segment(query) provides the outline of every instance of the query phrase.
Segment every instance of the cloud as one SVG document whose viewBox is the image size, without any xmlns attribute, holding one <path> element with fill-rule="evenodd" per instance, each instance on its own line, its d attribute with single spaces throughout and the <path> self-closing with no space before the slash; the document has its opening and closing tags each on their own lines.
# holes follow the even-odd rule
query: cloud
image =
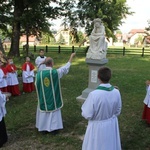
<svg viewBox="0 0 150 150">
<path fill-rule="evenodd" d="M 149 0 L 127 0 L 127 5 L 131 8 L 130 10 L 134 12 L 135 12 L 131 17 L 131 15 L 127 17 L 127 18 L 122 21 L 126 22 L 124 23 L 123 24 L 120 28 L 120 29 L 123 33 L 127 33 L 128 32 L 132 29 L 146 29 L 144 28 L 148 26 L 148 22 L 146 21 L 150 19 L 150 13 Z"/>
</svg>

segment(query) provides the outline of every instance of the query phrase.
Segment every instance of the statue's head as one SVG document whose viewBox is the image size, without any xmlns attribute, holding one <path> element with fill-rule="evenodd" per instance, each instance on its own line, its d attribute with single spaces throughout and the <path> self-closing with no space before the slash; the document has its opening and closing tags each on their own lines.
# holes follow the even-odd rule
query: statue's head
<svg viewBox="0 0 150 150">
<path fill-rule="evenodd" d="M 99 18 L 96 18 L 96 20 L 95 18 L 93 22 L 94 24 L 97 23 L 101 24 L 102 22 L 103 21 Z"/>
</svg>

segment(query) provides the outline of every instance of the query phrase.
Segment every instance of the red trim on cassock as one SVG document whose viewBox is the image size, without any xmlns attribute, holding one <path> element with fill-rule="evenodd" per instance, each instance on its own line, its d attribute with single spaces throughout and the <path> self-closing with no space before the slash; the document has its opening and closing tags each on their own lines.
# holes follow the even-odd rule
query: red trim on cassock
<svg viewBox="0 0 150 150">
<path fill-rule="evenodd" d="M 5 76 L 7 73 L 7 71 L 6 66 L 5 66 L 1 67 L 1 68 Z"/>
<path fill-rule="evenodd" d="M 9 64 L 6 66 L 6 70 L 9 74 L 10 73 L 17 70 L 16 66 L 13 64 Z"/>
<path fill-rule="evenodd" d="M 8 92 L 8 88 L 7 87 L 3 87 L 1 88 L 0 89 L 2 92 Z"/>
<path fill-rule="evenodd" d="M 9 91 L 12 95 L 13 96 L 17 96 L 21 95 L 19 88 L 19 85 L 15 85 L 11 86 L 8 86 L 8 93 Z"/>
<path fill-rule="evenodd" d="M 30 92 L 34 91 L 35 89 L 34 83 L 33 82 L 31 83 L 23 83 L 23 91 L 27 93 Z"/>
<path fill-rule="evenodd" d="M 27 63 L 29 65 L 30 69 L 30 71 L 34 70 L 34 68 L 35 68 L 33 64 L 29 62 L 25 62 L 22 66 L 22 70 L 25 71 L 27 70 Z"/>
<path fill-rule="evenodd" d="M 145 120 L 146 120 L 146 122 L 150 124 L 150 108 L 148 107 L 146 106 L 148 105 L 144 105 L 144 111 L 143 109 L 142 119 Z"/>
</svg>

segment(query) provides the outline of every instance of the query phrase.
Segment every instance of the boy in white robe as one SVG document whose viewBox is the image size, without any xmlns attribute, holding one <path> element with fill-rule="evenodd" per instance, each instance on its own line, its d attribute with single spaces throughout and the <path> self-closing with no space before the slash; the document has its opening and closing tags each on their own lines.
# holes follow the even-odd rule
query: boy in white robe
<svg viewBox="0 0 150 150">
<path fill-rule="evenodd" d="M 46 68 L 45 62 L 46 56 L 44 56 L 44 50 L 42 49 L 40 49 L 39 54 L 40 55 L 36 58 L 35 63 L 37 68 L 37 72 L 38 71 L 42 70 Z"/>
<path fill-rule="evenodd" d="M 6 109 L 5 105 L 6 103 L 6 99 L 7 101 L 9 97 L 4 94 L 1 93 L 1 90 L 0 92 L 0 148 L 7 142 L 8 138 L 7 134 L 6 127 L 5 123 L 4 118 L 6 114 Z"/>
<path fill-rule="evenodd" d="M 144 107 L 142 116 L 142 120 L 145 120 L 149 127 L 150 123 L 150 80 L 147 80 L 146 83 L 146 92 L 147 90 L 146 95 L 143 102 L 144 102 Z"/>
<path fill-rule="evenodd" d="M 5 67 L 3 67 L 3 63 L 1 59 L 0 62 L 0 91 L 4 92 L 8 92 L 7 87 L 7 82 L 6 77 L 7 79 L 6 71 L 4 71 L 5 69 Z"/>
<path fill-rule="evenodd" d="M 17 75 L 17 68 L 15 64 L 13 63 L 13 59 L 12 58 L 8 58 L 8 64 L 6 65 L 7 77 L 7 84 L 8 92 L 10 92 L 13 96 L 17 96 L 21 95 L 21 93 L 19 87 L 19 83 Z"/>
<path fill-rule="evenodd" d="M 43 131 L 52 132 L 52 131 L 56 133 L 58 129 L 63 129 L 63 125 L 61 113 L 61 108 L 58 109 L 52 112 L 42 111 L 40 110 L 39 103 L 37 107 L 36 118 L 36 127 L 38 130 L 39 131 Z M 75 53 L 72 53 L 70 57 L 68 62 L 63 66 L 57 69 L 59 79 L 60 78 L 61 78 L 68 73 L 71 65 L 72 60 L 75 55 Z M 46 66 L 45 70 L 52 70 L 53 68 L 53 59 L 49 57 L 47 57 L 45 61 Z M 36 82 L 37 77 L 35 80 L 35 85 L 37 81 Z M 40 92 L 38 90 L 38 92 L 40 96 Z M 36 89 L 37 91 L 37 88 Z"/>
<path fill-rule="evenodd" d="M 26 93 L 34 91 L 35 87 L 34 89 L 34 65 L 30 62 L 30 58 L 28 57 L 26 57 L 26 61 L 22 66 L 22 71 L 23 85 L 23 92 L 27 92 Z"/>
<path fill-rule="evenodd" d="M 85 135 L 82 147 L 82 150 L 121 150 L 120 136 L 119 132 L 118 119 L 117 117 L 120 115 L 122 104 L 121 100 L 121 96 L 119 90 L 113 87 L 109 82 L 109 81 L 111 77 L 111 70 L 107 67 L 101 67 L 98 72 L 98 77 L 100 81 L 100 86 L 99 84 L 98 88 L 91 92 L 89 94 L 87 98 L 83 104 L 81 110 L 82 108 L 82 116 L 86 119 L 88 120 L 88 124 Z"/>
</svg>

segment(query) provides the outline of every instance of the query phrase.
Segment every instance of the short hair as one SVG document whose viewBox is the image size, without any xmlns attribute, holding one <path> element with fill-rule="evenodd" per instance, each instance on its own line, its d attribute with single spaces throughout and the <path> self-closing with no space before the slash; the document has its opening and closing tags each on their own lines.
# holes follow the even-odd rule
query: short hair
<svg viewBox="0 0 150 150">
<path fill-rule="evenodd" d="M 40 49 L 39 52 L 44 52 L 44 49 Z"/>
<path fill-rule="evenodd" d="M 12 57 L 8 57 L 7 60 L 14 59 Z"/>
<path fill-rule="evenodd" d="M 111 74 L 111 69 L 107 67 L 104 66 L 102 67 L 98 70 L 98 78 L 104 83 L 108 83 L 110 81 L 112 73 Z"/>
<path fill-rule="evenodd" d="M 30 57 L 28 56 L 27 55 L 26 60 L 28 59 L 30 62 Z"/>
<path fill-rule="evenodd" d="M 53 59 L 51 57 L 47 57 L 49 58 L 46 58 L 45 63 L 47 65 L 52 65 L 53 63 Z"/>
</svg>

